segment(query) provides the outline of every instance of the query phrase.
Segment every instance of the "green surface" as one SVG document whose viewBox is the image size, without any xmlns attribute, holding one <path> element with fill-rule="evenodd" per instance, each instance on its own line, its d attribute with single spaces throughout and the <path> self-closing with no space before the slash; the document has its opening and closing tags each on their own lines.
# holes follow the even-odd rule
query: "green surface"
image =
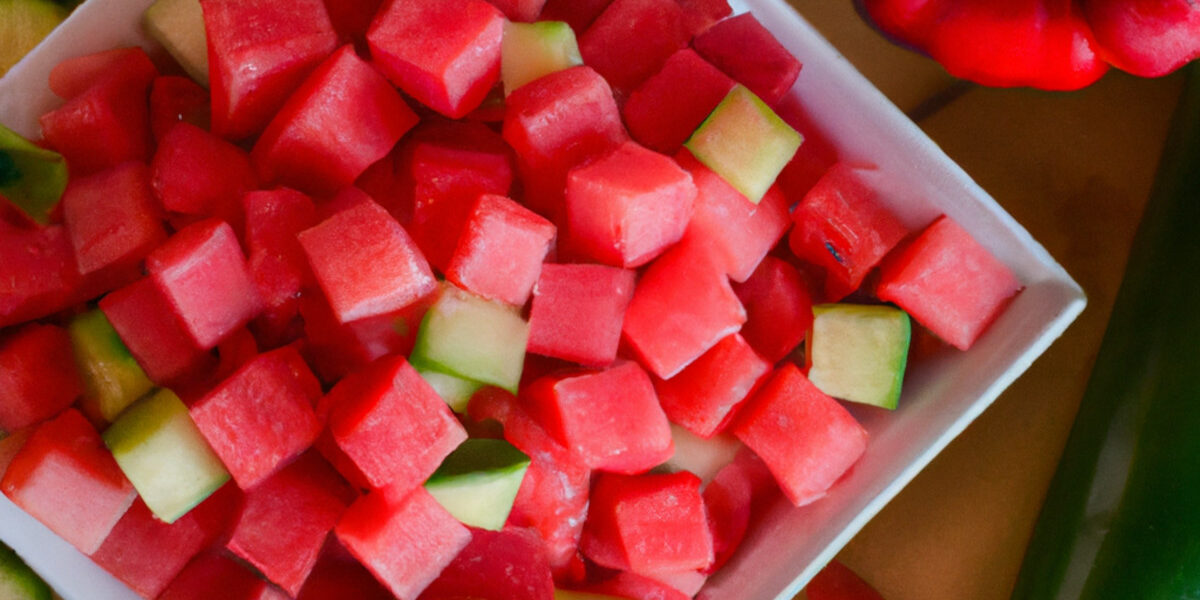
<svg viewBox="0 0 1200 600">
<path fill-rule="evenodd" d="M 113 422 L 125 408 L 152 390 L 154 386 L 102 312 L 97 308 L 74 317 L 69 326 L 69 332 L 76 360 L 85 385 L 84 403 L 88 413 L 101 416 L 106 422 Z"/>
<path fill-rule="evenodd" d="M 8 546 L 0 543 L 0 600 L 49 600 L 52 596 L 52 592 L 49 586 Z"/>
<path fill-rule="evenodd" d="M 1200 333 L 1200 289 L 1194 274 L 1200 271 L 1200 244 L 1196 239 L 1200 210 L 1200 67 L 1193 66 L 1164 152 L 1157 179 L 1136 236 L 1110 320 L 1074 425 L 1049 490 L 1012 597 L 1020 600 L 1081 598 L 1087 600 L 1118 598 L 1144 600 L 1200 598 L 1200 409 L 1200 365 L 1196 351 Z"/>
<path fill-rule="evenodd" d="M 476 438 L 467 440 L 448 456 L 425 484 L 427 491 L 449 512 L 464 524 L 490 530 L 499 530 L 503 528 L 530 462 L 529 457 L 504 440 Z"/>
<path fill-rule="evenodd" d="M 480 383 L 449 374 L 429 369 L 418 369 L 418 373 L 438 394 L 455 413 L 465 414 L 471 397 L 482 387 Z"/>
<path fill-rule="evenodd" d="M 528 323 L 522 319 L 518 310 L 504 303 L 491 301 L 446 284 L 437 300 L 424 317 L 410 361 L 418 369 L 439 371 L 477 382 L 498 386 L 515 394 L 522 373 L 529 330 Z"/>
<path fill-rule="evenodd" d="M 901 393 L 911 335 L 911 320 L 905 312 L 895 307 L 883 305 L 825 304 L 813 307 L 814 320 L 806 344 L 806 358 L 810 366 L 808 376 L 814 385 L 831 397 L 895 410 Z"/>
<path fill-rule="evenodd" d="M 50 214 L 58 204 L 65 189 L 68 175 L 65 160 L 57 153 L 39 147 L 0 124 L 0 194 L 36 222 L 46 224 Z M 0 0 L 0 23 L 5 18 L 4 13 L 5 0 Z M 3 37 L 4 25 L 0 25 L 0 41 Z"/>
<path fill-rule="evenodd" d="M 542 21 L 534 23 L 525 23 L 505 21 L 501 57 L 501 78 L 506 95 L 525 84 L 548 74 L 583 64 L 574 32 L 567 23 L 558 21 Z"/>
</svg>

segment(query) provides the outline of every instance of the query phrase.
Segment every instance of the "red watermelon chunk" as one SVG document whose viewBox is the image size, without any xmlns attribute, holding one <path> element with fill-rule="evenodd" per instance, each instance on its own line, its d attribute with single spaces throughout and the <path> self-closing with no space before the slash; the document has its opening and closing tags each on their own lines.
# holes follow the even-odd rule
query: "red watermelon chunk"
<svg viewBox="0 0 1200 600">
<path fill-rule="evenodd" d="M 186 122 L 181 122 L 174 125 L 162 138 L 151 163 L 154 190 L 164 209 L 179 214 L 218 217 L 234 225 L 238 230 L 243 221 L 241 201 L 243 195 L 257 187 L 257 180 L 248 155 L 244 150 L 205 130 Z"/>
<path fill-rule="evenodd" d="M 825 269 L 827 275 L 826 294 L 832 302 L 858 288 L 869 271 L 908 234 L 908 230 L 880 201 L 855 168 L 845 163 L 838 163 L 827 172 L 804 197 L 791 216 L 795 224 L 789 238 L 789 246 L 798 257 Z"/>
<path fill-rule="evenodd" d="M 213 363 L 213 357 L 198 345 L 180 321 L 163 289 L 152 278 L 144 278 L 111 293 L 100 300 L 99 306 L 132 354 L 150 379 L 160 385 L 173 384 L 203 371 Z"/>
<path fill-rule="evenodd" d="M 624 96 L 649 77 L 660 70 L 670 56 L 687 45 L 690 39 L 684 20 L 684 12 L 676 0 L 613 0 L 579 38 L 579 49 L 584 62 L 602 74 L 619 96 Z"/>
<path fill-rule="evenodd" d="M 594 484 L 581 547 L 585 555 L 603 566 L 645 574 L 705 569 L 713 562 L 712 540 L 701 495 L 699 478 L 688 472 L 683 471 L 675 473 L 630 476 L 602 473 Z"/>
<path fill-rule="evenodd" d="M 322 426 L 312 408 L 315 393 L 319 388 L 314 377 L 294 348 L 290 346 L 259 355 L 190 406 L 189 412 L 197 427 L 242 489 L 247 490 L 269 477 L 285 464 L 299 455 L 314 442 Z"/>
<path fill-rule="evenodd" d="M 36 428 L 37 427 L 28 427 L 23 429 L 6 432 L 4 437 L 0 439 L 0 478 L 4 475 L 12 461 Z"/>
<path fill-rule="evenodd" d="M 134 46 L 107 50 L 63 60 L 53 67 L 48 76 L 48 86 L 54 94 L 65 100 L 69 100 L 86 92 L 97 84 L 117 80 L 143 82 L 147 84 L 158 74 L 156 67 L 142 48 Z"/>
<path fill-rule="evenodd" d="M 468 436 L 447 405 L 402 356 L 384 357 L 341 380 L 321 402 L 322 412 L 328 415 L 328 426 L 338 446 L 375 488 L 388 487 L 398 493 L 420 485 L 435 471 L 445 457 Z"/>
<path fill-rule="evenodd" d="M 691 176 L 670 158 L 629 141 L 622 144 L 610 153 L 569 171 L 566 192 L 568 231 L 572 250 L 594 261 L 620 267 L 633 268 L 646 264 L 682 237 L 692 213 L 696 192 Z"/>
<path fill-rule="evenodd" d="M 13 432 L 49 419 L 68 407 L 83 391 L 83 384 L 75 365 L 71 339 L 63 328 L 52 325 L 30 324 L 0 339 L 0 428 L 0 432 Z"/>
<path fill-rule="evenodd" d="M 772 475 L 764 463 L 753 452 L 743 449 L 734 460 L 719 471 L 703 490 L 702 495 L 705 504 L 710 529 L 713 535 L 714 563 L 706 572 L 713 573 L 720 569 L 739 547 L 748 528 L 752 516 L 777 489 Z"/>
<path fill-rule="evenodd" d="M 339 321 L 345 323 L 369 317 L 391 313 L 409 306 L 436 291 L 437 283 L 426 261 L 402 226 L 378 204 L 369 201 L 357 203 L 335 214 L 316 226 L 301 232 L 298 237 L 315 275 Z"/>
<path fill-rule="evenodd" d="M 535 530 L 515 527 L 510 527 L 499 531 L 472 528 L 470 541 L 420 596 L 421 600 L 456 600 L 466 598 L 486 598 L 490 600 L 554 600 L 554 583 L 542 539 Z"/>
<path fill-rule="evenodd" d="M 534 288 L 529 320 L 530 328 L 527 350 L 532 353 L 559 358 L 590 366 L 605 366 L 616 359 L 625 312 L 633 294 L 636 276 L 635 271 L 602 265 L 580 264 L 548 264 L 542 265 L 540 275 Z"/>
<path fill-rule="evenodd" d="M 837 151 L 830 141 L 828 136 L 820 129 L 806 107 L 802 105 L 795 95 L 785 97 L 774 109 L 779 116 L 802 136 L 804 141 L 798 150 L 776 179 L 776 183 L 793 203 L 802 198 L 828 170 L 839 160 Z"/>
<path fill-rule="evenodd" d="M 363 496 L 350 507 L 334 530 L 342 544 L 400 600 L 415 600 L 421 593 L 471 540 L 471 531 L 451 515 L 421 486 L 416 486 L 406 495 L 392 495 L 379 490 Z"/>
<path fill-rule="evenodd" d="M 556 227 L 544 218 L 506 197 L 487 194 L 479 197 L 468 218 L 446 272 L 446 278 L 460 287 L 485 298 L 502 301 L 517 306 L 524 306 L 542 268 L 542 263 L 552 246 L 556 233 Z"/>
<path fill-rule="evenodd" d="M 343 600 L 349 598 L 357 600 L 394 600 L 392 594 L 339 542 L 337 537 L 332 535 L 327 538 L 323 551 L 296 600 Z"/>
<path fill-rule="evenodd" d="M 623 336 L 650 371 L 660 378 L 669 379 L 726 336 L 737 331 L 746 320 L 746 313 L 714 255 L 704 247 L 696 244 L 680 244 L 652 263 L 639 281 L 623 323 Z"/>
<path fill-rule="evenodd" d="M 61 225 L 24 229 L 0 220 L 0 327 L 48 315 L 64 308 L 70 303 L 73 293 L 81 282 L 75 265 L 73 248 L 65 227 Z"/>
<path fill-rule="evenodd" d="M 576 165 L 612 150 L 628 139 L 612 90 L 602 76 L 588 66 L 578 66 L 550 74 L 521 86 L 507 98 L 507 110 L 503 126 L 503 136 L 516 153 L 525 188 L 527 206 L 557 222 L 562 211 L 563 192 L 568 171 Z"/>
<path fill-rule="evenodd" d="M 684 21 L 690 37 L 694 38 L 725 18 L 732 14 L 732 9 L 727 0 L 677 0 L 684 10 Z"/>
<path fill-rule="evenodd" d="M 548 0 L 487 0 L 492 4 L 501 10 L 509 20 L 519 22 L 533 22 L 537 20 Z"/>
<path fill-rule="evenodd" d="M 634 598 L 646 600 L 687 600 L 691 597 L 669 585 L 646 576 L 624 570 L 598 583 L 586 587 L 583 591 L 587 593 L 601 594 L 605 597 L 626 598 Z"/>
<path fill-rule="evenodd" d="M 167 236 L 161 217 L 161 210 L 152 193 L 150 182 L 150 173 L 144 163 L 132 161 L 116 167 L 87 176 L 72 177 L 62 197 L 63 219 L 73 246 L 77 268 L 83 275 L 109 267 L 126 267 L 140 263 L 150 251 L 165 241 Z"/>
<path fill-rule="evenodd" d="M 798 270 L 783 259 L 772 256 L 766 256 L 748 280 L 733 286 L 747 313 L 747 320 L 740 333 L 755 351 L 773 365 L 797 348 L 804 339 L 811 326 L 813 318 L 811 297 L 806 284 Z"/>
<path fill-rule="evenodd" d="M 284 3 L 273 0 L 202 0 L 202 6 L 208 50 L 213 132 L 228 139 L 242 139 L 260 132 L 285 103 L 289 96 L 313 69 L 336 49 L 338 39 L 322 0 L 300 0 Z"/>
<path fill-rule="evenodd" d="M 539 20 L 562 21 L 567 22 L 574 31 L 577 37 L 587 30 L 587 29 L 613 0 L 547 0 L 540 15 Z"/>
<path fill-rule="evenodd" d="M 674 450 L 668 421 L 657 401 L 652 382 L 644 370 L 635 362 L 620 361 L 607 369 L 596 371 L 571 371 L 545 376 L 530 384 L 522 393 L 522 402 L 545 430 L 579 457 L 583 463 L 594 469 L 626 473 L 643 472 L 669 459 Z"/>
<path fill-rule="evenodd" d="M 146 268 L 155 284 L 161 288 L 188 334 L 199 348 L 210 349 L 231 332 L 243 326 L 260 311 L 261 302 L 236 235 L 230 225 L 217 219 L 209 219 L 191 225 L 177 232 L 165 243 L 147 256 Z"/>
<path fill-rule="evenodd" d="M 343 43 L 352 42 L 363 49 L 365 54 L 365 36 L 372 21 L 383 4 L 383 0 L 324 0 L 324 4 L 332 24 L 340 39 Z"/>
<path fill-rule="evenodd" d="M 657 73 L 651 76 L 631 92 L 622 109 L 622 114 L 632 136 L 647 147 L 668 154 L 674 154 L 725 97 L 735 84 L 733 80 L 702 58 L 693 49 L 685 48 L 674 53 Z"/>
<path fill-rule="evenodd" d="M 210 600 L 215 597 L 224 600 L 286 600 L 288 596 L 283 592 L 258 576 L 249 568 L 226 555 L 213 552 L 207 552 L 199 555 L 189 563 L 156 600 Z"/>
<path fill-rule="evenodd" d="M 656 381 L 655 386 L 661 404 L 669 419 L 698 435 L 707 438 L 722 431 L 759 382 L 771 369 L 771 364 L 760 357 L 740 335 L 735 333 L 726 337 L 672 378 Z"/>
<path fill-rule="evenodd" d="M 815 387 L 794 363 L 784 363 L 771 376 L 742 410 L 732 429 L 733 434 L 754 451 L 767 465 L 785 494 L 794 505 L 801 506 L 819 499 L 863 455 L 867 442 L 867 432 L 844 407 Z"/>
<path fill-rule="evenodd" d="M 180 122 L 185 122 L 206 130 L 210 128 L 210 96 L 208 91 L 190 78 L 177 75 L 165 75 L 155 78 L 152 84 L 149 98 L 151 127 L 154 139 L 159 142 L 174 125 Z"/>
<path fill-rule="evenodd" d="M 837 560 L 833 560 L 824 567 L 807 585 L 805 589 L 806 597 L 810 600 L 883 600 L 883 596 L 847 566 Z"/>
<path fill-rule="evenodd" d="M 134 502 L 91 558 L 99 565 L 132 588 L 139 595 L 149 598 L 156 598 L 197 554 L 223 534 L 240 506 L 240 493 L 234 485 L 227 485 L 171 524 L 160 521 L 140 499 Z"/>
<path fill-rule="evenodd" d="M 278 188 L 273 190 L 249 192 L 242 200 L 246 218 L 246 246 L 248 250 L 247 265 L 265 309 L 253 322 L 256 333 L 272 347 L 285 342 L 299 315 L 299 298 L 304 287 L 315 282 L 303 251 L 297 239 L 298 233 L 317 224 L 316 208 L 311 198 L 300 192 L 285 188 Z"/>
<path fill-rule="evenodd" d="M 334 470 L 316 454 L 311 452 L 303 455 L 285 468 L 246 491 L 243 508 L 233 528 L 226 548 L 247 562 L 293 597 L 297 595 L 317 561 L 326 538 L 356 494 Z"/>
<path fill-rule="evenodd" d="M 697 52 L 732 78 L 748 88 L 767 104 L 774 105 L 782 99 L 797 79 L 801 69 L 801 63 L 749 12 L 718 22 L 694 39 L 693 45 Z"/>
<path fill-rule="evenodd" d="M 96 431 L 76 409 L 67 409 L 53 419 L 42 424 L 35 430 L 13 459 L 0 482 L 0 489 L 14 503 L 85 554 L 94 554 L 137 496 L 132 484 L 127 480 Z"/>
<path fill-rule="evenodd" d="M 969 348 L 1022 286 L 1013 272 L 949 217 L 941 216 L 921 232 L 917 238 L 890 258 L 882 269 L 877 291 L 880 299 L 895 303 L 944 341 L 962 350 Z"/>
<path fill-rule="evenodd" d="M 272 120 L 254 146 L 252 157 L 256 168 L 264 180 L 291 186 L 316 194 L 332 194 L 351 184 L 372 164 L 386 156 L 401 137 L 417 123 L 418 119 L 395 89 L 376 71 L 356 54 L 351 46 L 343 46 L 316 69 L 295 92 Z"/>
<path fill-rule="evenodd" d="M 319 375 L 327 382 L 333 382 L 383 356 L 390 354 L 407 354 L 411 352 L 422 317 L 429 303 L 422 301 L 405 309 L 340 324 L 325 298 L 314 292 L 302 294 L 299 300 L 299 314 L 303 322 L 303 330 L 308 352 Z"/>
<path fill-rule="evenodd" d="M 745 281 L 767 254 L 782 238 L 790 225 L 788 201 L 779 188 L 772 186 L 757 204 L 751 202 L 721 177 L 693 157 L 685 150 L 676 155 L 679 164 L 690 173 L 697 188 L 697 196 L 694 212 L 685 236 L 695 238 L 696 242 L 709 246 L 717 254 L 730 278 L 736 282 Z"/>
<path fill-rule="evenodd" d="M 499 78 L 500 50 L 504 16 L 498 9 L 483 0 L 438 0 L 421 2 L 391 2 L 377 15 L 367 35 L 372 57 L 383 73 L 401 89 L 435 111 L 452 118 L 459 118 L 476 109 Z"/>
</svg>

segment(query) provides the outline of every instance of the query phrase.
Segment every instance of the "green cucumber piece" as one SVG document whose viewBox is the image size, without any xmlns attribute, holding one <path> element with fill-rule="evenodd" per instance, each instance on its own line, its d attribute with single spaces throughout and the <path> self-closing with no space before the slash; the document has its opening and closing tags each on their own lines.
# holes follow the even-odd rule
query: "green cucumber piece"
<svg viewBox="0 0 1200 600">
<path fill-rule="evenodd" d="M 125 345 L 102 311 L 94 309 L 74 317 L 68 328 L 76 360 L 85 385 L 84 406 L 88 414 L 98 415 L 108 422 L 114 421 L 122 411 L 135 401 L 148 393 L 155 387 Z"/>
<path fill-rule="evenodd" d="M 522 319 L 518 309 L 501 302 L 491 301 L 446 284 L 434 304 L 425 314 L 410 361 L 418 369 L 439 371 L 484 384 L 496 385 L 515 394 L 521 377 L 529 331 L 529 324 Z"/>
<path fill-rule="evenodd" d="M 7 600 L 50 600 L 53 595 L 51 588 L 8 546 L 0 542 L 0 599 Z"/>
<path fill-rule="evenodd" d="M 103 438 L 120 467 L 151 511 L 164 522 L 172 523 L 221 487 L 231 476 L 203 437 L 182 401 L 168 389 L 160 390 L 130 406 L 103 434 Z"/>
<path fill-rule="evenodd" d="M 814 320 L 806 345 L 806 359 L 809 365 L 808 379 L 819 389 L 834 398 L 892 409 L 897 407 L 903 381 L 911 335 L 911 322 L 907 313 L 895 307 L 884 305 L 825 304 L 813 307 Z"/>
<path fill-rule="evenodd" d="M 465 414 L 471 397 L 482 387 L 480 383 L 431 369 L 417 369 L 422 378 L 431 386 L 455 413 Z"/>
<path fill-rule="evenodd" d="M 36 222 L 46 225 L 50 214 L 58 204 L 66 187 L 68 175 L 65 160 L 60 154 L 37 146 L 6 127 L 0 124 L 0 194 Z M 0 2 L 0 23 L 3 19 L 5 2 Z"/>
<path fill-rule="evenodd" d="M 504 440 L 476 438 L 467 440 L 448 456 L 425 484 L 426 490 L 453 516 L 466 525 L 497 531 L 503 529 L 531 459 Z"/>
<path fill-rule="evenodd" d="M 523 85 L 551 73 L 583 64 L 574 31 L 567 23 L 559 21 L 545 21 L 526 23 L 505 21 L 501 51 L 501 78 L 506 96 Z"/>
<path fill-rule="evenodd" d="M 159 42 L 183 68 L 194 81 L 207 88 L 209 84 L 207 42 L 200 0 L 157 0 L 143 14 L 143 27 L 149 36 Z"/>
</svg>

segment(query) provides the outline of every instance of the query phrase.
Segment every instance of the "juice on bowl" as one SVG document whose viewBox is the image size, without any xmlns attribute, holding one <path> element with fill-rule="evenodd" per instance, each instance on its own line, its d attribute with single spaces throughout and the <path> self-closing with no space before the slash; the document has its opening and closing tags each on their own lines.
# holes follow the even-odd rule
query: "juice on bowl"
<svg viewBox="0 0 1200 600">
<path fill-rule="evenodd" d="M 213 75 L 210 95 L 178 74 L 166 78 L 129 53 L 107 66 L 146 77 L 145 147 L 120 130 L 107 142 L 134 163 L 90 150 L 63 112 L 42 120 L 90 77 L 86 61 L 50 74 L 65 59 L 136 45 L 164 65 L 168 54 L 141 29 L 148 1 L 91 0 L 0 83 L 0 121 L 27 139 L 45 135 L 73 169 L 64 207 L 37 214 L 57 233 L 36 237 L 41 248 L 65 247 L 86 290 L 6 312 L 0 357 L 72 356 L 86 367 L 77 384 L 65 360 L 20 371 L 55 380 L 56 407 L 7 438 L 15 453 L 0 504 L 0 535 L 65 598 L 120 598 L 183 592 L 225 572 L 255 595 L 328 598 L 330 583 L 357 582 L 356 594 L 439 597 L 486 585 L 491 593 L 540 598 L 550 587 L 621 596 L 659 590 L 704 598 L 788 598 L 1060 334 L 1084 306 L 1082 291 L 1035 241 L 784 3 L 770 0 L 721 4 L 617 0 L 599 16 L 550 0 L 545 11 L 574 24 L 519 25 L 538 13 L 526 3 L 487 3 L 384 4 L 373 23 L 349 10 L 281 15 L 267 3 L 206 2 L 216 65 L 206 71 L 187 58 L 186 72 Z M 70 485 L 89 502 L 86 518 L 52 509 L 53 478 L 37 478 L 49 455 L 88 475 Z M 243 42 L 248 16 L 279 21 L 294 43 L 284 59 Z M 935 265 L 950 260 L 956 273 L 976 272 L 974 306 L 940 285 Z M 292 76 L 258 81 L 252 95 L 233 55 L 271 61 Z M 10 210 L 0 223 L 11 242 L 41 231 Z M 543 557 L 509 581 L 526 587 L 504 593 L 495 574 L 534 555 Z M 151 558 L 118 541 L 185 539 Z M 676 25 L 647 38 L 624 25 L 653 17 Z M 436 58 L 478 51 L 497 59 L 483 67 Z M 436 203 L 458 184 L 471 200 Z M 748 53 L 775 66 L 765 71 L 740 57 Z"/>
</svg>

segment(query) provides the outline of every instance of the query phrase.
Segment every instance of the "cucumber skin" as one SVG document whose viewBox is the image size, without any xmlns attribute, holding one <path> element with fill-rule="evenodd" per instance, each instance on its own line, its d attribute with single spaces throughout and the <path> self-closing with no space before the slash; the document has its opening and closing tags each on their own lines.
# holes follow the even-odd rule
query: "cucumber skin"
<svg viewBox="0 0 1200 600">
<path fill-rule="evenodd" d="M 1012 596 L 1013 600 L 1135 598 L 1140 600 L 1200 598 L 1200 435 L 1200 363 L 1195 354 L 1200 333 L 1200 286 L 1193 277 L 1200 269 L 1200 242 L 1195 237 L 1200 217 L 1200 97 L 1200 66 L 1193 65 L 1166 144 L 1155 185 L 1133 244 L 1125 274 L 1088 386 L 1037 524 Z"/>
</svg>

